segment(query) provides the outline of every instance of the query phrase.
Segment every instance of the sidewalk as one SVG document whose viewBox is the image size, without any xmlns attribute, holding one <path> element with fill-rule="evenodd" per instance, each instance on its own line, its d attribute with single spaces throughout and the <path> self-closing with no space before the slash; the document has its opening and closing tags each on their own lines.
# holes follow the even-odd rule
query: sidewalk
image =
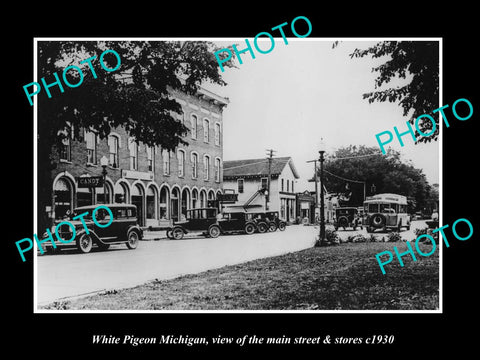
<svg viewBox="0 0 480 360">
<path fill-rule="evenodd" d="M 149 229 L 145 230 L 144 229 L 142 241 L 143 240 L 147 241 L 154 240 L 168 239 L 166 235 L 166 230 L 147 230 Z"/>
</svg>

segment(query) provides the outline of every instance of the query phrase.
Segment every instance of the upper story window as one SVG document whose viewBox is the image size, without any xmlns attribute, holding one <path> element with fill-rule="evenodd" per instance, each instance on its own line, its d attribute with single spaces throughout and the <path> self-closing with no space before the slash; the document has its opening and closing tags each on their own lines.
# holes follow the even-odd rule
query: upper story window
<svg viewBox="0 0 480 360">
<path fill-rule="evenodd" d="M 220 182 L 221 165 L 221 161 L 220 158 L 215 158 L 215 180 L 216 182 Z"/>
<path fill-rule="evenodd" d="M 215 123 L 214 131 L 215 141 L 215 145 L 219 146 L 220 144 L 220 140 L 221 130 L 220 123 L 216 122 L 218 123 Z"/>
<path fill-rule="evenodd" d="M 239 193 L 243 193 L 244 191 L 244 179 L 237 179 L 237 192 Z"/>
<path fill-rule="evenodd" d="M 63 139 L 62 140 L 62 144 L 60 150 L 60 159 L 63 160 L 71 162 L 71 142 L 70 137 L 68 137 Z"/>
<path fill-rule="evenodd" d="M 282 177 L 281 182 L 281 191 L 284 191 L 284 180 Z"/>
<path fill-rule="evenodd" d="M 113 135 L 109 135 L 108 139 L 109 157 L 109 164 L 114 168 L 118 168 L 119 166 L 119 139 L 117 136 Z"/>
<path fill-rule="evenodd" d="M 204 142 L 207 143 L 209 142 L 209 125 L 210 123 L 208 119 L 204 119 L 203 122 L 203 128 L 204 138 Z"/>
<path fill-rule="evenodd" d="M 268 178 L 261 178 L 261 188 L 264 189 L 268 188 Z"/>
<path fill-rule="evenodd" d="M 289 192 L 290 191 L 289 188 L 289 181 L 287 178 L 286 185 L 286 191 Z"/>
<path fill-rule="evenodd" d="M 180 149 L 179 149 L 177 153 L 178 165 L 178 176 L 180 177 L 184 177 L 185 163 L 185 151 Z"/>
<path fill-rule="evenodd" d="M 95 133 L 91 131 L 86 131 L 85 133 L 85 137 L 87 152 L 87 163 L 92 164 L 97 164 L 97 137 Z"/>
<path fill-rule="evenodd" d="M 155 149 L 154 147 L 146 146 L 147 157 L 148 171 L 153 172 L 155 171 Z"/>
<path fill-rule="evenodd" d="M 129 138 L 129 142 L 130 162 L 130 169 L 133 170 L 138 170 L 138 145 L 134 140 L 133 138 Z"/>
<path fill-rule="evenodd" d="M 195 114 L 191 114 L 191 119 L 190 117 L 191 125 L 191 138 L 196 140 L 197 138 L 197 131 L 198 119 L 196 115 Z"/>
<path fill-rule="evenodd" d="M 191 153 L 192 171 L 192 178 L 195 179 L 198 177 L 198 154 L 194 152 Z"/>
<path fill-rule="evenodd" d="M 164 175 L 170 175 L 170 152 L 166 150 L 164 150 L 162 151 L 163 165 L 163 171 Z"/>
<path fill-rule="evenodd" d="M 209 176 L 210 160 L 210 156 L 208 155 L 204 155 L 204 180 L 209 180 Z"/>
</svg>

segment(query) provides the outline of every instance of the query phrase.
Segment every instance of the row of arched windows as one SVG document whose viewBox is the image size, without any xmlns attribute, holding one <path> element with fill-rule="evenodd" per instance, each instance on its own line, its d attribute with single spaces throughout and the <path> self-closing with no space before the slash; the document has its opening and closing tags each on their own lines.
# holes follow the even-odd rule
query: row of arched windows
<svg viewBox="0 0 480 360">
<path fill-rule="evenodd" d="M 170 185 L 166 183 L 159 185 L 154 182 L 146 184 L 139 180 L 131 183 L 125 179 L 120 179 L 115 183 L 107 176 L 106 181 L 106 195 L 102 187 L 96 188 L 84 188 L 78 187 L 75 178 L 66 171 L 57 176 L 53 183 L 54 200 L 53 207 L 56 219 L 60 219 L 77 207 L 82 206 L 107 203 L 130 203 L 136 205 L 139 221 L 142 226 L 158 225 L 159 220 L 177 220 L 186 213 L 187 209 L 207 207 L 208 200 L 214 200 L 221 191 L 220 189 L 206 188 L 205 187 Z"/>
</svg>

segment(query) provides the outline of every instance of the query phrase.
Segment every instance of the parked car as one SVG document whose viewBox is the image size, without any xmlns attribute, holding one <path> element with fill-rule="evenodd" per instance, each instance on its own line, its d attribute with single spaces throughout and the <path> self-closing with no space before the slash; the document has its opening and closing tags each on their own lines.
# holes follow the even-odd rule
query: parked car
<svg viewBox="0 0 480 360">
<path fill-rule="evenodd" d="M 173 225 L 167 231 L 167 238 L 179 240 L 183 238 L 185 234 L 193 232 L 201 232 L 205 237 L 209 236 L 215 238 L 219 236 L 221 232 L 220 228 L 217 222 L 218 208 L 196 208 L 187 210 L 186 213 L 185 219 L 173 223 Z"/>
<path fill-rule="evenodd" d="M 341 226 L 345 231 L 347 227 L 352 227 L 354 231 L 359 225 L 361 229 L 363 229 L 362 220 L 357 207 L 340 207 L 335 209 L 335 213 L 334 226 L 336 231 Z"/>
<path fill-rule="evenodd" d="M 269 224 L 269 230 L 271 231 L 275 231 L 278 229 L 283 232 L 286 228 L 286 223 L 285 221 L 280 219 L 277 211 L 268 211 L 263 214 L 265 214 L 265 218 L 268 220 Z"/>
<path fill-rule="evenodd" d="M 278 211 L 266 211 L 268 212 L 263 212 L 251 213 L 253 218 L 256 222 L 259 227 L 258 232 L 262 233 L 267 231 L 276 231 L 278 228 L 280 231 L 284 231 L 286 227 L 286 222 L 282 220 L 278 217 Z M 266 226 L 266 231 L 265 229 Z"/>
<path fill-rule="evenodd" d="M 257 223 L 252 219 L 251 215 L 245 212 L 234 212 L 232 213 L 223 213 L 223 217 L 218 222 L 222 233 L 243 232 L 250 235 L 254 233 L 257 229 Z"/>
<path fill-rule="evenodd" d="M 107 250 L 112 244 L 125 244 L 129 249 L 133 249 L 137 248 L 139 240 L 143 238 L 143 231 L 139 225 L 136 212 L 137 209 L 135 205 L 127 204 L 106 204 L 113 214 L 113 220 L 110 219 L 110 215 L 105 209 L 101 208 L 96 211 L 95 218 L 99 225 L 106 225 L 111 221 L 111 225 L 104 227 L 97 226 L 94 222 L 92 216 L 92 212 L 100 205 L 93 205 L 78 207 L 70 215 L 68 220 L 75 228 L 75 238 L 72 242 L 66 243 L 56 240 L 54 249 L 52 242 L 48 241 L 43 243 L 47 252 L 52 252 L 63 247 L 75 247 L 83 253 L 89 253 L 94 245 L 103 250 Z M 71 226 L 63 223 L 58 230 L 59 237 L 67 241 L 71 239 L 73 235 Z M 56 225 L 52 227 L 51 232 L 55 238 L 56 227 L 63 221 L 68 219 L 56 220 Z M 73 221 L 73 218 L 88 211 L 88 215 Z M 49 237 L 46 232 L 42 238 Z M 86 226 L 88 233 L 85 229 Z"/>
</svg>

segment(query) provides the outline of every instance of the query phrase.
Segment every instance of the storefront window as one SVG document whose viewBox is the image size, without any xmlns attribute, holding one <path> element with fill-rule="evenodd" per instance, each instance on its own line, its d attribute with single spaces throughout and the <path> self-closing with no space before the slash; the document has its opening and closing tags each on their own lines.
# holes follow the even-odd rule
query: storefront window
<svg viewBox="0 0 480 360">
<path fill-rule="evenodd" d="M 156 217 L 156 194 L 154 189 L 151 185 L 147 190 L 146 205 L 146 211 L 147 219 L 155 219 Z"/>
<path fill-rule="evenodd" d="M 54 188 L 55 210 L 55 216 L 57 219 L 62 218 L 66 215 L 68 211 L 72 212 L 72 202 L 73 196 L 72 187 L 69 181 L 65 179 L 61 178 L 56 181 Z"/>
</svg>

